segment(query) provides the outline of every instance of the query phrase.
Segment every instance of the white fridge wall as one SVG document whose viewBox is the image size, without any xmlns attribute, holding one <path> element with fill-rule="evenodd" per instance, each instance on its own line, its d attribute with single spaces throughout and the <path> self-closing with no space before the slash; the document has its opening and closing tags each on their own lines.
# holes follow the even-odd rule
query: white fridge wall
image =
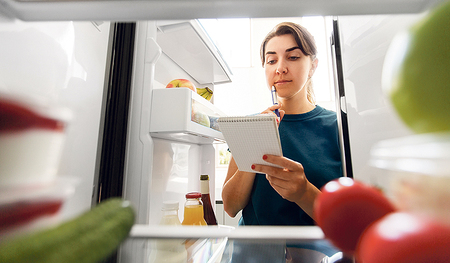
<svg viewBox="0 0 450 263">
<path fill-rule="evenodd" d="M 135 45 L 134 76 L 132 85 L 130 108 L 130 121 L 128 131 L 124 197 L 132 202 L 137 207 L 137 222 L 141 224 L 152 224 L 159 223 L 161 212 L 162 202 L 169 200 L 178 200 L 180 204 L 180 220 L 183 220 L 183 207 L 186 193 L 190 191 L 200 191 L 200 174 L 206 174 L 210 175 L 210 191 L 214 197 L 215 165 L 215 154 L 213 144 L 205 145 L 154 138 L 150 136 L 152 90 L 165 88 L 169 81 L 179 78 L 194 80 L 174 62 L 164 54 L 157 42 L 157 29 L 155 21 L 142 21 L 137 23 Z M 171 105 L 169 99 L 166 103 L 182 111 L 190 112 L 191 108 L 184 108 L 179 105 Z M 168 117 L 167 122 L 174 121 Z"/>
<path fill-rule="evenodd" d="M 368 164 L 370 157 L 370 151 L 373 145 L 378 141 L 411 134 L 411 132 L 398 117 L 389 100 L 382 88 L 382 71 L 386 53 L 395 35 L 408 27 L 420 18 L 423 14 L 413 15 L 385 15 L 363 16 L 348 16 L 338 17 L 340 36 L 341 40 L 346 107 L 349 127 L 350 146 L 354 178 L 384 188 L 389 185 L 389 178 L 384 177 Z"/>
<path fill-rule="evenodd" d="M 58 175 L 76 178 L 78 182 L 75 193 L 64 206 L 62 214 L 63 218 L 68 218 L 78 215 L 91 207 L 99 135 L 101 112 L 103 98 L 106 64 L 110 31 L 110 23 L 103 23 L 99 25 L 89 22 L 31 22 L 9 21 L 0 23 L 0 91 L 42 98 L 50 102 L 69 108 L 73 114 L 73 118 L 67 129 L 67 135 L 60 163 Z"/>
<path fill-rule="evenodd" d="M 212 198 L 214 195 L 214 158 L 214 149 L 212 145 L 202 145 L 171 141 L 169 140 L 153 138 L 154 148 L 151 189 L 150 194 L 151 205 L 149 211 L 149 224 L 159 224 L 162 215 L 161 210 L 163 202 L 172 200 L 179 201 L 179 217 L 181 222 L 184 217 L 183 206 L 185 202 L 185 194 L 194 191 L 200 191 L 200 174 L 206 174 L 210 175 L 210 192 Z"/>
</svg>

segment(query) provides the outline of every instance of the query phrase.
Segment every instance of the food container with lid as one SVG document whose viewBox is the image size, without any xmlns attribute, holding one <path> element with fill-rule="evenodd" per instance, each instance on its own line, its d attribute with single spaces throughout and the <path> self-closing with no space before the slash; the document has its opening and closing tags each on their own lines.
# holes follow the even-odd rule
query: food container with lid
<svg viewBox="0 0 450 263">
<path fill-rule="evenodd" d="M 387 190 L 387 195 L 399 209 L 429 216 L 444 222 L 450 224 L 450 133 L 432 133 L 409 136 L 401 138 L 382 141 L 377 144 L 372 148 L 370 164 L 377 168 L 380 176 L 388 176 L 390 180 L 390 184 Z"/>
<path fill-rule="evenodd" d="M 15 187 L 27 185 L 47 184 L 53 181 L 56 177 L 58 167 L 64 141 L 66 126 L 71 117 L 71 113 L 68 109 L 44 103 L 38 99 L 21 96 L 19 97 L 0 93 L 0 189 L 7 187 Z"/>
<path fill-rule="evenodd" d="M 27 233 L 52 226 L 62 221 L 61 212 L 63 206 L 70 197 L 74 194 L 76 186 L 78 182 L 76 178 L 64 177 L 60 176 L 50 184 L 43 186 L 33 186 L 11 187 L 0 190 L 0 239 L 11 236 Z"/>
</svg>

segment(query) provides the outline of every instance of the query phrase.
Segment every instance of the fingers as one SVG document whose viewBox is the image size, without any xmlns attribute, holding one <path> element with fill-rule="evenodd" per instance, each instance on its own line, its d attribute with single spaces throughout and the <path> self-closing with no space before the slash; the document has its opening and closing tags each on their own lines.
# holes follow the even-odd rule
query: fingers
<svg viewBox="0 0 450 263">
<path fill-rule="evenodd" d="M 278 156 L 266 154 L 262 158 L 265 162 L 280 166 L 290 171 L 303 171 L 303 167 L 301 164 L 290 159 L 282 156 Z M 273 170 L 270 168 L 275 168 L 275 167 L 260 165 L 263 166 L 259 169 L 268 170 Z"/>
</svg>

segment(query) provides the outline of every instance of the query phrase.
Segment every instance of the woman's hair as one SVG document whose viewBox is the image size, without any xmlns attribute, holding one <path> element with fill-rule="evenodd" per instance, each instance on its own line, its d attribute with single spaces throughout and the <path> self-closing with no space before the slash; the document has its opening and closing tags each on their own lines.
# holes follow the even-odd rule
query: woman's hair
<svg viewBox="0 0 450 263">
<path fill-rule="evenodd" d="M 300 25 L 295 23 L 289 22 L 284 22 L 279 24 L 267 34 L 261 45 L 260 54 L 263 68 L 265 64 L 265 51 L 267 43 L 274 37 L 279 36 L 290 34 L 293 36 L 300 49 L 305 56 L 310 56 L 312 61 L 316 60 L 317 50 L 314 38 L 307 29 Z M 309 80 L 307 86 L 307 97 L 309 102 L 315 105 L 315 98 L 311 80 Z"/>
</svg>

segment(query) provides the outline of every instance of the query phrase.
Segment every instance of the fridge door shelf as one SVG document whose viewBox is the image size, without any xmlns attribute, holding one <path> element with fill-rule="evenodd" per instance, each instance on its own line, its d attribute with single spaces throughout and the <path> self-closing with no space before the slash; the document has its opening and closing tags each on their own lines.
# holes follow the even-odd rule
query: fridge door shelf
<svg viewBox="0 0 450 263">
<path fill-rule="evenodd" d="M 152 95 L 152 101 L 150 127 L 150 134 L 152 137 L 199 144 L 209 144 L 215 141 L 224 142 L 224 138 L 222 134 L 216 127 L 216 119 L 221 116 L 226 116 L 223 112 L 218 109 L 211 103 L 188 88 L 166 88 L 162 89 L 154 89 Z"/>
<path fill-rule="evenodd" d="M 229 67 L 216 46 L 205 31 L 198 20 L 165 20 L 157 22 L 158 33 L 156 39 L 163 52 L 190 76 L 200 84 L 205 85 L 213 83 L 216 84 L 231 82 L 231 71 Z"/>
</svg>

